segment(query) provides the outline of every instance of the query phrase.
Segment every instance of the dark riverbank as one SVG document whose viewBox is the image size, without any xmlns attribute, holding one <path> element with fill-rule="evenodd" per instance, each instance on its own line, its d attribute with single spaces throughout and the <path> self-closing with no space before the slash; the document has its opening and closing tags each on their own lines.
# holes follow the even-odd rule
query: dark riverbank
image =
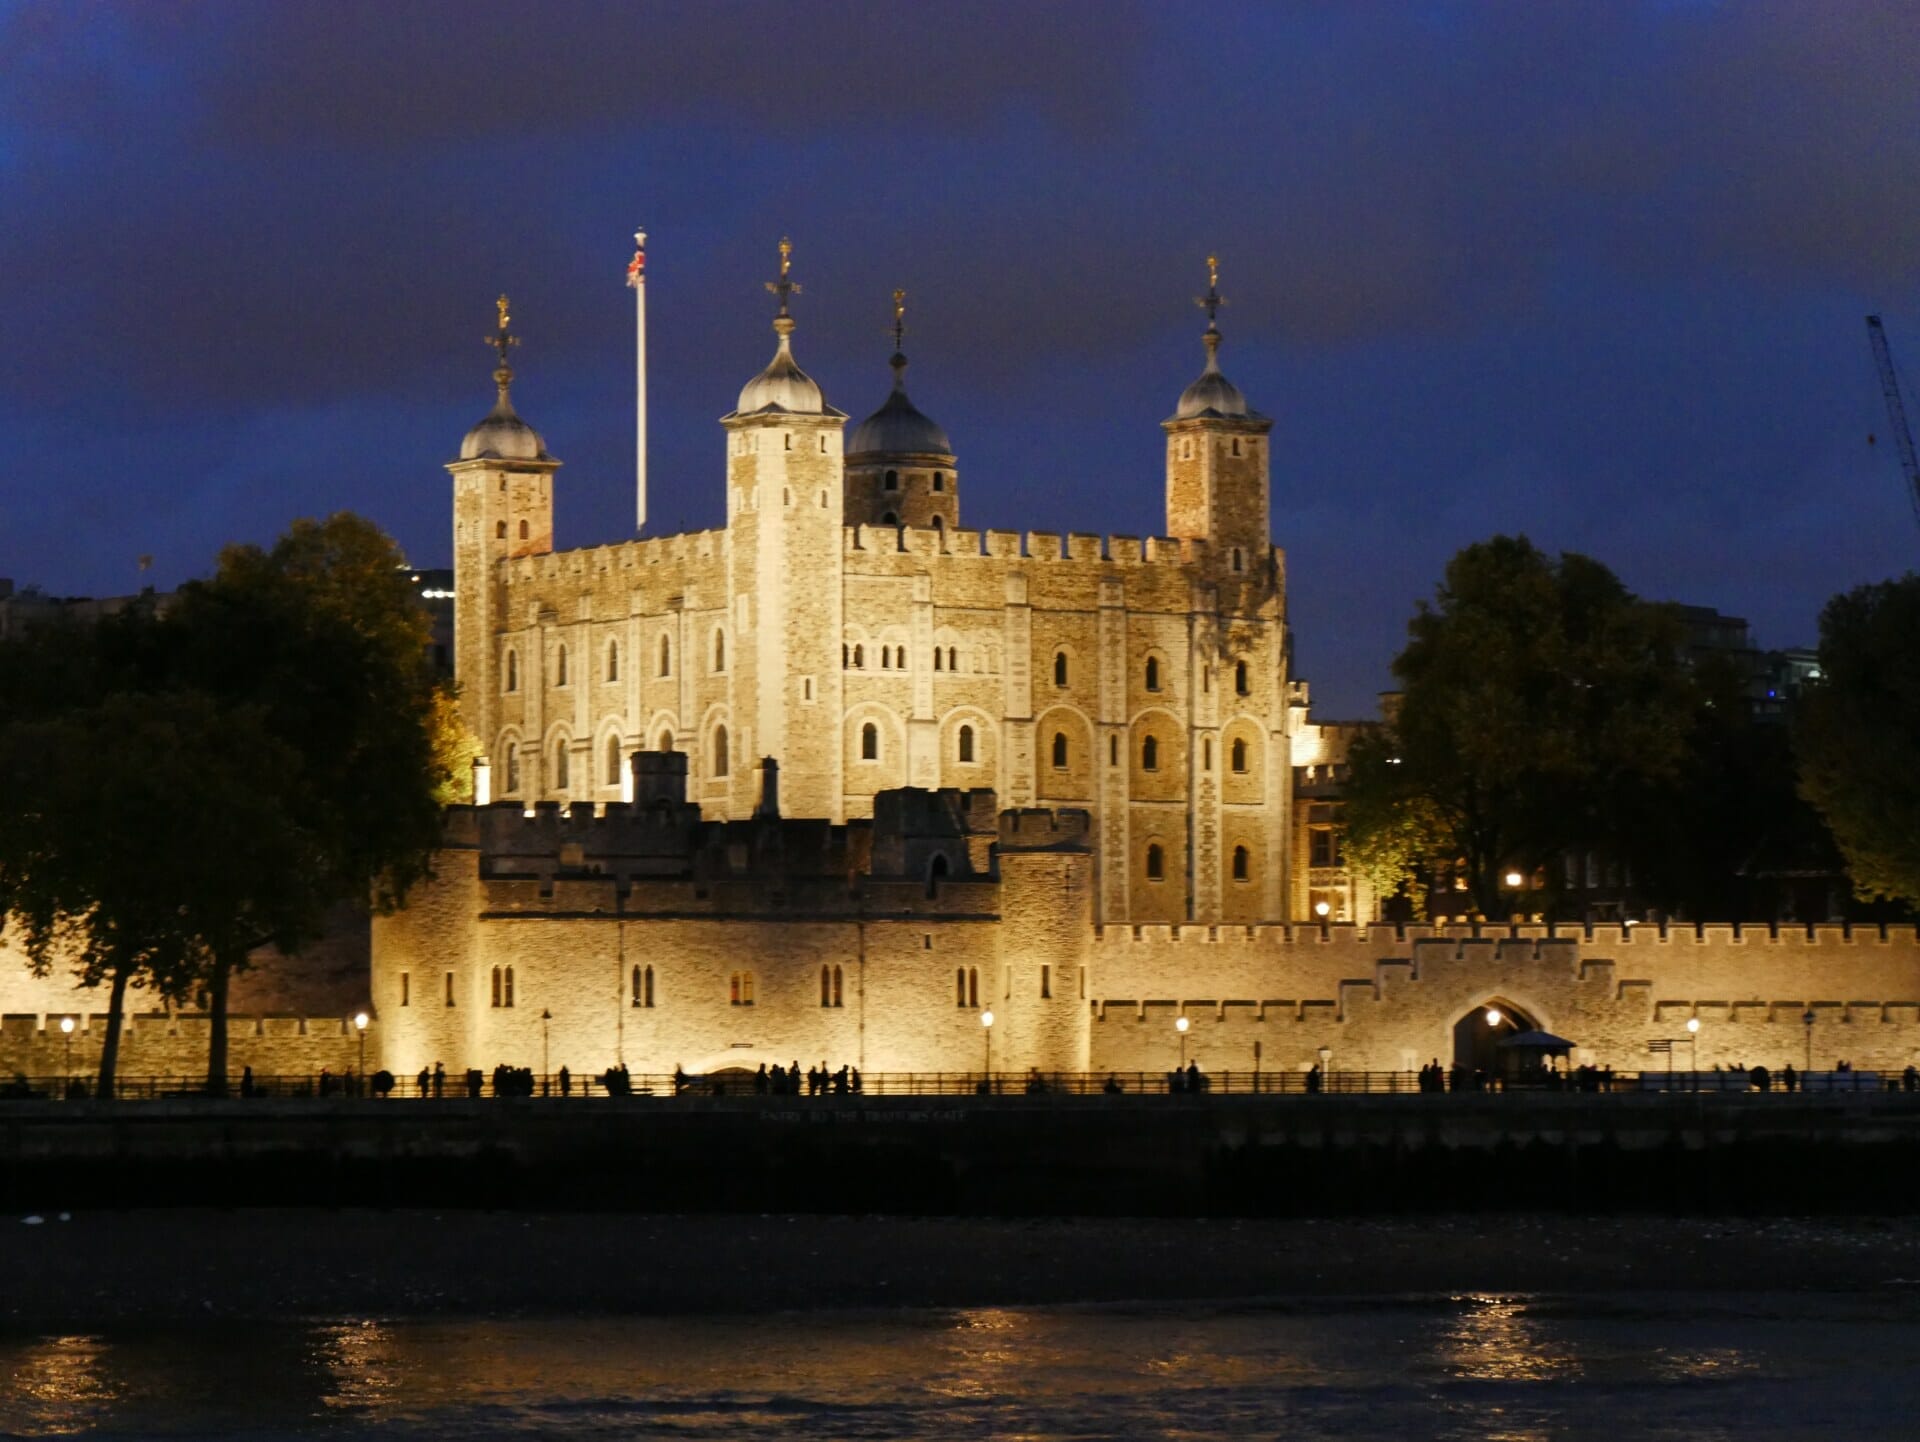
<svg viewBox="0 0 1920 1442">
<path fill-rule="evenodd" d="M 167 1210 L 85 1213 L 28 1226 L 15 1215 L 0 1223 L 0 1326 L 37 1331 L 211 1320 L 286 1319 L 299 1316 L 656 1315 L 907 1306 L 964 1307 L 1113 1302 L 1456 1294 L 1777 1291 L 1920 1294 L 1920 1222 L 1761 1222 L 1519 1215 L 1358 1221 L 1241 1220 L 1207 1221 L 750 1216 L 704 1217 L 571 1213 Z"/>
<path fill-rule="evenodd" d="M 1834 1097 L 1505 1095 L 1360 1097 L 722 1099 L 20 1103 L 0 1108 L 0 1212 L 145 1206 L 369 1207 L 657 1213 L 887 1213 L 905 1216 L 1391 1216 L 1449 1211 L 1876 1216 L 1920 1212 L 1920 1096 L 1881 1093 Z"/>
</svg>

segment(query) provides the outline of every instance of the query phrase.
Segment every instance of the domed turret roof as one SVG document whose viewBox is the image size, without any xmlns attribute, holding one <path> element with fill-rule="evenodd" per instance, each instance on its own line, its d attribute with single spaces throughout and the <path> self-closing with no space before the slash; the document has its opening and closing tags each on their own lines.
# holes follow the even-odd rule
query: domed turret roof
<svg viewBox="0 0 1920 1442">
<path fill-rule="evenodd" d="M 796 325 L 789 311 L 789 298 L 801 288 L 790 279 L 792 241 L 781 239 L 779 279 L 766 285 L 779 299 L 779 308 L 772 326 L 778 338 L 776 354 L 766 368 L 747 383 L 740 394 L 735 411 L 722 419 L 735 420 L 760 415 L 809 415 L 844 419 L 846 414 L 828 405 L 818 384 L 799 368 L 792 354 L 791 337 Z"/>
<path fill-rule="evenodd" d="M 1217 325 L 1217 312 L 1225 303 L 1218 290 L 1218 257 L 1211 255 L 1207 258 L 1210 288 L 1196 303 L 1207 312 L 1209 324 L 1203 336 L 1208 358 L 1202 374 L 1183 391 L 1171 420 L 1226 419 L 1265 421 L 1265 417 L 1251 411 L 1243 394 L 1219 369 L 1218 352 L 1222 337 Z"/>
<path fill-rule="evenodd" d="M 847 444 L 847 456 L 910 453 L 952 455 L 950 440 L 944 429 L 918 409 L 909 398 L 904 387 L 905 356 L 896 352 L 891 361 L 895 376 L 893 388 L 883 405 L 855 428 Z"/>
<path fill-rule="evenodd" d="M 496 334 L 487 339 L 487 344 L 497 352 L 499 362 L 493 376 L 497 389 L 497 400 L 491 411 L 470 429 L 461 442 L 459 460 L 490 459 L 517 461 L 551 461 L 539 434 L 516 413 L 509 395 L 513 372 L 507 360 L 508 352 L 519 343 L 519 338 L 509 332 L 509 299 L 503 294 L 497 301 L 498 327 Z"/>
<path fill-rule="evenodd" d="M 1218 368 L 1214 345 L 1210 345 L 1207 366 L 1201 375 L 1183 391 L 1173 418 L 1179 420 L 1198 418 L 1249 418 L 1250 411 L 1243 393 Z"/>
<path fill-rule="evenodd" d="M 765 369 L 749 381 L 740 393 L 735 414 L 743 416 L 767 412 L 816 415 L 829 414 L 821 387 L 799 368 L 791 352 L 791 320 L 787 329 L 780 333 L 776 354 Z"/>
<path fill-rule="evenodd" d="M 550 460 L 540 435 L 514 411 L 506 386 L 503 382 L 495 407 L 467 433 L 462 442 L 459 459 Z"/>
</svg>

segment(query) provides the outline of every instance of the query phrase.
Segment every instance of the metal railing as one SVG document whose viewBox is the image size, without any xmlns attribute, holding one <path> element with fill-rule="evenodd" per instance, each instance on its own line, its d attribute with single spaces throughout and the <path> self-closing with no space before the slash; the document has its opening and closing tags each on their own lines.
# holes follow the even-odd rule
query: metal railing
<svg viewBox="0 0 1920 1442">
<path fill-rule="evenodd" d="M 1196 1096 L 1223 1095 L 1414 1095 L 1429 1091 L 1416 1071 L 1217 1071 L 1192 1076 L 1185 1072 L 902 1072 L 858 1074 L 850 1068 L 777 1088 L 772 1078 L 737 1070 L 697 1076 L 683 1073 L 536 1074 L 526 1069 L 397 1077 L 382 1091 L 383 1072 L 366 1079 L 353 1074 L 234 1075 L 229 1079 L 228 1098 L 329 1101 L 368 1098 L 399 1102 L 484 1098 L 589 1099 L 768 1096 L 803 1100 L 841 1097 Z M 1762 1088 L 1757 1072 L 1656 1071 L 1513 1077 L 1444 1077 L 1438 1093 L 1531 1096 L 1547 1093 L 1768 1095 L 1903 1092 L 1920 1096 L 1920 1076 L 1853 1070 L 1799 1074 L 1791 1090 L 1777 1073 Z M 0 1084 L 0 1100 L 97 1100 L 95 1077 L 22 1075 Z M 118 1102 L 207 1097 L 204 1076 L 119 1076 L 111 1097 Z"/>
</svg>

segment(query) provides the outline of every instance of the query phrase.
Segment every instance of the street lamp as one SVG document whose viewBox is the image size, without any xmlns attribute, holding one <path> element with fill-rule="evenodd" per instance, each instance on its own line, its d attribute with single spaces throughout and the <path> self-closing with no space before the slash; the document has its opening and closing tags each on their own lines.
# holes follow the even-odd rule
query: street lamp
<svg viewBox="0 0 1920 1442">
<path fill-rule="evenodd" d="M 359 1073 L 360 1085 L 364 1088 L 366 1084 L 365 1048 L 366 1032 L 370 1019 L 367 1012 L 361 1011 L 354 1016 L 353 1023 L 358 1034 L 359 1056 Z"/>
<path fill-rule="evenodd" d="M 1524 876 L 1518 870 L 1511 870 L 1505 873 L 1504 880 L 1507 887 L 1512 890 L 1518 890 L 1523 886 Z"/>
<path fill-rule="evenodd" d="M 72 1072 L 71 1063 L 71 1046 L 75 1023 L 73 1017 L 63 1017 L 60 1022 L 60 1029 L 63 1034 L 64 1049 L 65 1053 L 63 1068 L 70 1081 Z"/>
<path fill-rule="evenodd" d="M 1816 1016 L 1810 1005 L 1803 1013 L 1801 1018 L 1805 1031 L 1805 1071 L 1811 1073 L 1811 1050 L 1813 1030 L 1816 1020 Z"/>
<path fill-rule="evenodd" d="M 542 1096 L 550 1095 L 550 1086 L 549 1077 L 550 1073 L 549 1026 L 551 1018 L 550 1009 L 543 1008 L 541 1015 L 543 1037 Z"/>
<path fill-rule="evenodd" d="M 1331 909 L 1330 903 L 1324 900 L 1315 903 L 1314 908 L 1315 915 L 1324 920 L 1329 916 Z"/>
<path fill-rule="evenodd" d="M 981 1013 L 981 1022 L 983 1029 L 985 1056 L 985 1076 L 990 1092 L 992 1087 L 991 1050 L 991 1031 L 994 1021 L 994 1013 L 990 1009 Z"/>
<path fill-rule="evenodd" d="M 1685 1025 L 1690 1052 L 1690 1077 L 1693 1082 L 1693 1089 L 1698 1091 L 1697 1036 L 1701 1028 L 1700 1019 L 1696 1016 L 1688 1019 Z"/>
<path fill-rule="evenodd" d="M 1186 1041 L 1190 1023 L 1188 1018 L 1183 1015 L 1176 1019 L 1175 1026 L 1178 1033 L 1180 1042 L 1180 1064 L 1183 1071 L 1186 1065 Z"/>
<path fill-rule="evenodd" d="M 1490 1028 L 1499 1026 L 1503 1019 L 1503 1015 L 1499 1009 L 1489 1007 L 1485 1014 L 1485 1021 Z"/>
</svg>

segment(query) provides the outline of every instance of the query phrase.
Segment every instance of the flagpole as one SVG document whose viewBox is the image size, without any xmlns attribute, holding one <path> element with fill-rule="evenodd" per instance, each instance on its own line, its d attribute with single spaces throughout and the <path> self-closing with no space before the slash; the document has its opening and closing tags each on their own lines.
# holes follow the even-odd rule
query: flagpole
<svg viewBox="0 0 1920 1442">
<path fill-rule="evenodd" d="M 636 249 L 627 269 L 627 284 L 634 290 L 636 306 L 636 532 L 644 529 L 647 516 L 647 388 L 645 278 L 645 230 L 635 232 Z"/>
</svg>

